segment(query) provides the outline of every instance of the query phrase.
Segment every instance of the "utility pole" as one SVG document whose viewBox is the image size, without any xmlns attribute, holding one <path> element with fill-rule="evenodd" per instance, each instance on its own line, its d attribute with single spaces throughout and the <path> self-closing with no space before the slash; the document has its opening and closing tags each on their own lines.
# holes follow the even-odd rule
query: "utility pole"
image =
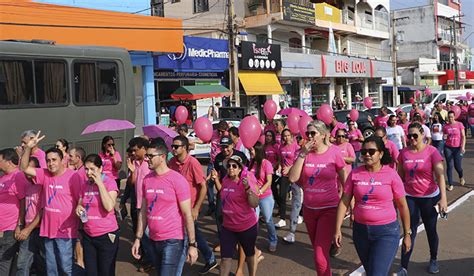
<svg viewBox="0 0 474 276">
<path fill-rule="evenodd" d="M 456 25 L 456 16 L 453 16 L 452 19 L 453 23 L 451 41 L 451 48 L 453 49 L 454 61 L 454 86 L 455 90 L 458 90 L 459 88 L 459 75 L 457 50 L 457 46 Z"/>
<path fill-rule="evenodd" d="M 236 25 L 234 21 L 234 0 L 227 0 L 228 15 L 227 24 L 228 37 L 229 47 L 229 75 L 230 89 L 233 93 L 233 103 L 235 107 L 240 107 L 240 93 L 239 89 L 238 68 L 238 62 L 237 49 L 235 45 L 236 43 L 236 29 L 237 31 Z"/>
<path fill-rule="evenodd" d="M 391 14 L 392 22 L 391 21 L 392 27 L 392 56 L 393 76 L 393 89 L 392 93 L 393 99 L 393 106 L 397 106 L 398 104 L 398 86 L 397 82 L 398 74 L 397 69 L 398 71 L 397 58 L 397 36 L 395 28 L 395 14 L 392 10 Z"/>
</svg>

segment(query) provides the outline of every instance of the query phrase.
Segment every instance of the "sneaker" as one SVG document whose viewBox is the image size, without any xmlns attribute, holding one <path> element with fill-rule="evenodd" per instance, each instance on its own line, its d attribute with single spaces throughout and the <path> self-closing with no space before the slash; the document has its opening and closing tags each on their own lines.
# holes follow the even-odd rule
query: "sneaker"
<svg viewBox="0 0 474 276">
<path fill-rule="evenodd" d="M 464 178 L 460 178 L 460 185 L 463 186 L 464 186 L 466 182 Z"/>
<path fill-rule="evenodd" d="M 298 216 L 297 220 L 297 224 L 301 224 L 305 221 L 304 220 L 302 216 Z"/>
<path fill-rule="evenodd" d="M 280 219 L 275 225 L 276 228 L 281 228 L 286 226 L 286 221 L 282 219 Z"/>
<path fill-rule="evenodd" d="M 393 276 L 408 276 L 408 273 L 406 269 L 402 267 L 399 271 L 393 274 Z"/>
<path fill-rule="evenodd" d="M 454 189 L 453 185 L 448 185 L 447 189 L 448 191 L 452 191 Z"/>
<path fill-rule="evenodd" d="M 430 262 L 428 268 L 428 272 L 431 274 L 435 274 L 439 273 L 439 267 L 437 261 L 438 260 L 430 260 Z"/>
<path fill-rule="evenodd" d="M 332 243 L 330 250 L 330 254 L 332 257 L 336 257 L 340 255 L 342 251 L 342 248 L 340 247 L 338 247 L 333 244 Z"/>
<path fill-rule="evenodd" d="M 285 237 L 284 235 L 283 240 L 288 243 L 293 244 L 295 241 L 295 234 L 291 232 L 289 232 Z"/>
<path fill-rule="evenodd" d="M 205 265 L 199 272 L 200 275 L 203 275 L 209 273 L 210 271 L 218 266 L 218 264 L 216 260 L 212 261 L 214 262 L 206 263 Z"/>
<path fill-rule="evenodd" d="M 274 244 L 270 244 L 268 250 L 270 250 L 268 251 L 272 253 L 276 252 L 277 248 L 277 244 L 276 243 Z"/>
</svg>

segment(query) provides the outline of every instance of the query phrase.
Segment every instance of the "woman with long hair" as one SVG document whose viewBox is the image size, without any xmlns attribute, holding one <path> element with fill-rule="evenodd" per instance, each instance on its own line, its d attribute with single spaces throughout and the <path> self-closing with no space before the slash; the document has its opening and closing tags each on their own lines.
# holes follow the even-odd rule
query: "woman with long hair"
<svg viewBox="0 0 474 276">
<path fill-rule="evenodd" d="M 303 189 L 304 194 L 303 205 L 303 215 L 314 252 L 314 258 L 317 274 L 320 276 L 331 276 L 330 259 L 329 255 L 336 219 L 336 209 L 340 198 L 338 187 L 342 187 L 346 177 L 344 169 L 346 164 L 340 149 L 336 146 L 328 142 L 329 131 L 324 123 L 320 121 L 313 121 L 307 127 L 306 137 L 310 139 L 301 150 L 289 174 L 289 181 L 293 183 L 298 183 Z"/>
<path fill-rule="evenodd" d="M 257 180 L 257 194 L 259 197 L 259 205 L 256 209 L 257 217 L 258 217 L 261 209 L 267 228 L 269 247 L 269 252 L 275 252 L 277 247 L 277 236 L 275 227 L 272 216 L 274 204 L 274 201 L 271 189 L 273 169 L 272 164 L 265 157 L 263 146 L 259 141 L 250 150 L 251 161 L 249 167 L 250 172 L 254 174 Z"/>
<path fill-rule="evenodd" d="M 373 136 L 366 139 L 362 145 L 361 154 L 364 165 L 354 169 L 349 175 L 344 187 L 344 192 L 338 206 L 336 228 L 334 239 L 336 246 L 342 247 L 342 234 L 341 230 L 345 215 L 352 199 L 355 198 L 354 211 L 353 233 L 352 238 L 358 255 L 368 276 L 383 275 L 388 275 L 398 248 L 400 231 L 395 204 L 399 211 L 403 223 L 404 235 L 403 243 L 405 250 L 409 250 L 411 245 L 410 234 L 410 221 L 403 183 L 396 171 L 389 166 L 391 162 L 391 156 L 382 139 L 378 137 Z"/>
<path fill-rule="evenodd" d="M 433 114 L 431 125 L 432 140 L 432 144 L 438 151 L 441 155 L 443 155 L 444 147 L 443 130 L 443 126 L 445 125 L 445 122 L 439 112 L 437 112 Z"/>
<path fill-rule="evenodd" d="M 443 131 L 445 143 L 444 152 L 446 160 L 447 168 L 448 188 L 449 192 L 453 190 L 453 180 L 452 176 L 453 172 L 453 167 L 455 168 L 458 174 L 459 178 L 459 182 L 462 187 L 465 183 L 465 180 L 463 176 L 462 161 L 463 156 L 465 152 L 466 137 L 463 124 L 455 120 L 455 114 L 452 110 L 448 112 L 448 121 L 443 128 Z"/>
<path fill-rule="evenodd" d="M 63 156 L 62 162 L 66 168 L 69 167 L 69 153 L 68 155 L 69 147 L 69 143 L 66 139 L 62 138 L 61 138 L 57 140 L 55 144 L 55 148 L 59 149 L 62 152 Z"/>
<path fill-rule="evenodd" d="M 430 260 L 428 272 L 432 274 L 440 272 L 437 262 L 437 255 L 439 240 L 436 228 L 438 213 L 434 206 L 438 205 L 440 214 L 447 212 L 447 206 L 446 187 L 444 173 L 443 158 L 434 146 L 426 144 L 423 140 L 423 127 L 418 123 L 413 123 L 409 125 L 408 133 L 409 145 L 406 149 L 402 150 L 399 157 L 398 173 L 404 182 L 406 194 L 406 198 L 410 214 L 411 234 L 411 243 L 414 244 L 417 233 L 417 228 L 421 216 L 427 236 L 430 249 Z M 401 267 L 398 275 L 407 275 L 408 265 L 413 248 L 409 250 L 405 250 L 401 258 Z"/>
<path fill-rule="evenodd" d="M 120 189 L 119 171 L 122 165 L 122 159 L 120 153 L 116 150 L 114 141 L 113 137 L 109 136 L 105 136 L 102 140 L 101 147 L 101 152 L 97 155 L 99 155 L 102 161 L 104 174 L 105 174 L 115 181 L 118 188 Z"/>
</svg>

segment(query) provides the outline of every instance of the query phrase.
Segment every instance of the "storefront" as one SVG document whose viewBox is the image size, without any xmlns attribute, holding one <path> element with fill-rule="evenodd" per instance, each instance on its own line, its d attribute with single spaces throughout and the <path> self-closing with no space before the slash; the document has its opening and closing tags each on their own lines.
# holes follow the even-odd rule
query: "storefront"
<svg viewBox="0 0 474 276">
<path fill-rule="evenodd" d="M 154 77 L 155 77 L 157 116 L 172 115 L 174 107 L 181 104 L 187 105 L 191 111 L 192 118 L 200 117 L 206 115 L 210 106 L 214 106 L 218 102 L 227 101 L 226 97 L 215 97 L 216 93 L 228 91 L 225 84 L 226 76 L 225 72 L 228 68 L 228 41 L 224 40 L 184 36 L 183 54 L 173 54 L 157 56 L 154 59 Z M 184 90 L 193 96 L 182 98 L 176 97 L 172 93 L 179 93 Z"/>
<path fill-rule="evenodd" d="M 474 71 L 459 70 L 458 73 L 459 89 L 470 89 L 474 87 Z M 453 90 L 455 86 L 454 87 L 455 71 L 453 70 L 445 70 L 446 74 L 441 76 L 439 76 L 439 85 L 441 85 L 443 90 Z"/>
<path fill-rule="evenodd" d="M 276 73 L 281 70 L 281 52 L 280 45 L 242 41 L 240 49 L 239 66 L 239 70 L 240 90 L 244 92 L 240 94 L 240 105 L 247 108 L 247 113 L 257 115 L 263 119 L 263 103 L 269 98 L 283 94 L 282 86 L 281 86 Z"/>
<path fill-rule="evenodd" d="M 373 98 L 374 106 L 378 106 L 383 103 L 382 98 L 382 89 L 381 85 L 385 82 L 383 78 L 387 78 L 391 76 L 391 63 L 389 62 L 343 56 L 317 55 L 284 52 L 282 55 L 282 69 L 279 76 L 282 83 L 286 83 L 289 79 L 292 83 L 299 83 L 299 91 L 300 101 L 298 106 L 312 115 L 324 103 L 331 104 L 334 99 L 340 98 L 346 109 L 354 107 L 362 110 L 362 98 L 369 96 Z"/>
</svg>

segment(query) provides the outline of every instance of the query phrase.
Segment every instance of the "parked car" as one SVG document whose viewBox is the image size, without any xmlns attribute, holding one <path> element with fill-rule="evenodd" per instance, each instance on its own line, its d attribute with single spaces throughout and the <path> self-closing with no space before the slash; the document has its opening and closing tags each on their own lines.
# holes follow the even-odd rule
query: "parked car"
<svg viewBox="0 0 474 276">
<path fill-rule="evenodd" d="M 412 104 L 402 104 L 398 106 L 397 109 L 401 109 L 402 111 L 407 113 L 407 119 L 410 120 L 410 113 L 413 107 L 412 108 Z"/>
<path fill-rule="evenodd" d="M 368 116 L 374 117 L 372 114 L 366 111 L 359 111 L 359 117 L 357 121 L 357 125 L 359 130 L 361 130 L 362 133 L 365 138 L 370 137 L 370 136 L 374 135 L 374 128 L 368 119 Z M 338 111 L 334 111 L 334 115 L 338 121 L 343 123 L 347 122 L 348 115 L 350 111 L 351 110 L 340 110 Z"/>
<path fill-rule="evenodd" d="M 372 118 L 379 116 L 381 107 L 372 107 L 371 109 L 367 109 L 363 110 L 371 114 Z M 391 107 L 387 107 L 388 109 L 388 115 L 395 114 L 396 108 Z"/>
</svg>

